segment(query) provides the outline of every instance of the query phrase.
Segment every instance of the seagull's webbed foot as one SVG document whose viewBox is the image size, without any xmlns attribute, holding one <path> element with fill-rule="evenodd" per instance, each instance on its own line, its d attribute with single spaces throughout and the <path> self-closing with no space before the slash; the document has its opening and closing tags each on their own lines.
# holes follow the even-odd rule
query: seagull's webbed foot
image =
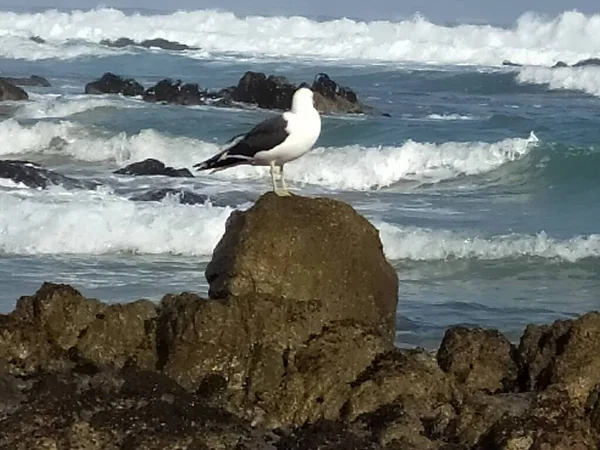
<svg viewBox="0 0 600 450">
<path fill-rule="evenodd" d="M 286 189 L 280 188 L 276 188 L 274 191 L 275 194 L 280 197 L 288 197 L 292 195 L 291 192 Z"/>
</svg>

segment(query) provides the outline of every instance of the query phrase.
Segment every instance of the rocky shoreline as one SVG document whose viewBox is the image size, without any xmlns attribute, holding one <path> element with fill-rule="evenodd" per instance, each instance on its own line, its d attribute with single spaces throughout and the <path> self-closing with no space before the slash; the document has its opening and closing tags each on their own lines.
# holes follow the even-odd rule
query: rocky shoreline
<svg viewBox="0 0 600 450">
<path fill-rule="evenodd" d="M 19 298 L 12 313 L 0 316 L 0 449 L 118 449 L 353 450 L 598 449 L 600 437 L 600 314 L 593 312 L 576 319 L 527 327 L 517 347 L 496 330 L 462 327 L 449 328 L 437 352 L 394 348 L 396 313 L 402 314 L 396 271 L 385 259 L 377 230 L 350 206 L 337 200 L 296 196 L 281 198 L 267 192 L 246 212 L 233 212 L 205 274 L 210 286 L 209 299 L 187 292 L 166 295 L 158 304 L 145 300 L 110 305 L 84 296 L 70 286 L 45 282 L 35 294 Z"/>
</svg>

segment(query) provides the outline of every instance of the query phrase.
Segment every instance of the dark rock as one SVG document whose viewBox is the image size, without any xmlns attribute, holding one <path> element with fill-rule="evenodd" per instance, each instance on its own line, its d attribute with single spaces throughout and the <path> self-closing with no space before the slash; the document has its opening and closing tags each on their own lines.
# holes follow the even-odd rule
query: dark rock
<svg viewBox="0 0 600 450">
<path fill-rule="evenodd" d="M 437 354 L 437 358 L 441 368 L 470 390 L 483 390 L 491 393 L 513 391 L 516 386 L 518 371 L 516 359 L 516 349 L 503 335 L 496 330 L 486 330 L 479 328 L 471 328 L 456 326 L 447 330 Z"/>
<path fill-rule="evenodd" d="M 398 350 L 385 353 L 376 358 L 371 365 L 352 382 L 352 388 L 348 403 L 344 407 L 344 416 L 349 420 L 353 420 L 362 415 L 372 413 L 383 405 L 394 404 L 401 405 L 406 409 L 410 409 L 419 414 L 423 414 L 451 401 L 452 397 L 452 385 L 438 366 L 435 359 L 432 355 L 420 350 Z"/>
<path fill-rule="evenodd" d="M 34 35 L 36 36 L 32 36 L 28 39 L 36 43 L 41 44 L 46 43 L 46 40 L 40 37 L 40 36 Z"/>
<path fill-rule="evenodd" d="M 143 95 L 143 100 L 150 102 L 159 102 L 172 103 L 186 105 L 195 105 L 204 104 L 204 100 L 205 92 L 200 90 L 197 84 L 187 83 L 182 85 L 180 81 L 174 82 L 168 79 L 163 79 L 154 86 L 146 90 Z"/>
<path fill-rule="evenodd" d="M 559 61 L 553 65 L 552 68 L 560 68 L 569 67 L 567 66 L 569 65 L 562 61 Z"/>
<path fill-rule="evenodd" d="M 382 448 L 367 437 L 356 434 L 345 424 L 327 420 L 320 420 L 314 423 L 307 424 L 297 429 L 277 442 L 276 446 L 277 450 L 377 450 Z"/>
<path fill-rule="evenodd" d="M 32 188 L 46 188 L 52 185 L 60 185 L 67 189 L 93 189 L 99 185 L 94 182 L 80 180 L 60 174 L 44 168 L 37 164 L 28 161 L 12 160 L 0 160 L 0 178 L 10 179 L 16 183 L 21 183 Z"/>
<path fill-rule="evenodd" d="M 99 44 L 117 48 L 121 48 L 129 46 L 133 46 L 137 44 L 136 43 L 135 41 L 129 38 L 123 37 L 122 37 L 115 40 L 105 39 L 101 40 Z"/>
<path fill-rule="evenodd" d="M 107 72 L 99 79 L 85 85 L 85 94 L 104 94 L 108 93 L 113 94 L 121 94 L 127 96 L 141 96 L 144 92 L 143 86 L 133 79 L 125 79 L 112 73 Z"/>
<path fill-rule="evenodd" d="M 319 93 L 324 97 L 330 99 L 335 100 L 340 97 L 350 103 L 357 103 L 358 101 L 356 94 L 350 88 L 341 86 L 334 81 L 325 73 L 319 73 L 315 78 L 312 87 L 312 91 Z"/>
<path fill-rule="evenodd" d="M 455 417 L 449 423 L 442 435 L 446 437 L 452 436 L 462 446 L 459 448 L 471 448 L 477 444 L 488 431 L 491 425 L 502 419 L 518 418 L 524 415 L 532 405 L 533 397 L 530 393 L 489 395 L 482 392 L 468 393 L 459 402 L 455 402 L 456 406 Z"/>
<path fill-rule="evenodd" d="M 182 51 L 183 50 L 196 49 L 196 47 L 191 47 L 185 44 L 174 41 L 167 40 L 162 38 L 154 38 L 156 39 L 145 40 L 139 43 L 142 47 L 151 48 L 151 47 L 160 48 L 166 50 Z"/>
<path fill-rule="evenodd" d="M 21 88 L 6 80 L 0 79 L 0 101 L 17 101 L 28 100 L 28 94 Z"/>
<path fill-rule="evenodd" d="M 177 197 L 180 203 L 192 205 L 197 204 L 203 204 L 209 201 L 209 196 L 184 189 L 166 188 L 157 188 L 132 197 L 131 200 L 138 201 L 160 201 L 169 196 L 173 196 Z M 224 206 L 226 205 L 212 203 L 216 206 Z"/>
<path fill-rule="evenodd" d="M 284 77 L 271 75 L 268 78 L 264 73 L 258 72 L 247 71 L 239 81 L 237 86 L 230 89 L 232 101 L 256 104 L 261 108 L 286 110 L 290 108 L 293 94 L 297 88 Z"/>
<path fill-rule="evenodd" d="M 583 60 L 579 61 L 571 66 L 574 67 L 597 66 L 600 66 L 600 58 L 590 58 Z"/>
<path fill-rule="evenodd" d="M 582 414 L 582 410 L 574 406 L 565 392 L 553 392 L 546 394 L 538 394 L 531 408 L 521 415 L 505 415 L 492 425 L 474 448 L 478 450 L 550 449 L 563 450 L 588 450 L 596 449 L 598 444 L 598 437 L 591 427 L 589 422 Z"/>
<path fill-rule="evenodd" d="M 40 76 L 32 75 L 28 78 L 4 77 L 0 77 L 0 80 L 19 86 L 35 86 L 50 87 L 51 85 L 49 81 L 45 78 Z"/>
<path fill-rule="evenodd" d="M 522 64 L 512 62 L 508 60 L 504 60 L 502 63 L 503 66 L 516 67 L 522 67 Z"/>
<path fill-rule="evenodd" d="M 398 285 L 396 272 L 384 256 L 378 230 L 346 203 L 324 198 L 314 199 L 298 196 L 285 199 L 270 193 L 264 195 L 246 212 L 235 211 L 228 220 L 225 234 L 215 249 L 213 257 L 205 272 L 210 286 L 209 294 L 213 299 L 248 294 L 264 294 L 307 302 L 326 302 L 330 320 L 353 319 L 376 327 L 391 342 L 395 333 L 395 319 Z"/>
<path fill-rule="evenodd" d="M 176 169 L 172 167 L 168 167 L 159 160 L 148 158 L 148 159 L 130 164 L 124 168 L 114 171 L 115 174 L 136 175 L 160 175 L 172 177 L 193 177 L 193 174 L 187 168 Z"/>
<path fill-rule="evenodd" d="M 101 40 L 99 44 L 110 46 L 110 47 L 121 48 L 129 46 L 137 46 L 147 48 L 160 48 L 165 50 L 180 51 L 184 50 L 197 49 L 197 47 L 193 47 L 174 41 L 166 40 L 168 39 L 159 38 L 144 40 L 139 43 L 127 37 L 122 37 L 113 41 L 108 39 Z"/>
</svg>

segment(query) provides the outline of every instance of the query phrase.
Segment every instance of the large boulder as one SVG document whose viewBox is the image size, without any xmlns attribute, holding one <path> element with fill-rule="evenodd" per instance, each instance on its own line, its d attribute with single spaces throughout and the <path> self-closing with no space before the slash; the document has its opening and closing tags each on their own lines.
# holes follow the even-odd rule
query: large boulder
<svg viewBox="0 0 600 450">
<path fill-rule="evenodd" d="M 15 101 L 28 100 L 29 96 L 23 89 L 8 81 L 0 78 L 0 101 Z"/>
<path fill-rule="evenodd" d="M 129 78 L 124 79 L 120 76 L 107 72 L 100 77 L 100 78 L 85 85 L 85 94 L 121 94 L 125 96 L 140 96 L 144 94 L 144 89 L 142 85 L 133 79 Z"/>
<path fill-rule="evenodd" d="M 228 220 L 225 234 L 214 250 L 214 255 L 206 270 L 206 276 L 210 286 L 209 295 L 213 298 L 237 297 L 244 295 L 267 295 L 282 299 L 322 305 L 325 316 L 329 321 L 353 320 L 373 326 L 392 343 L 395 333 L 395 317 L 398 294 L 398 281 L 395 269 L 386 260 L 377 229 L 346 203 L 326 198 L 313 199 L 299 196 L 284 198 L 267 192 L 247 211 L 233 213 Z"/>
</svg>

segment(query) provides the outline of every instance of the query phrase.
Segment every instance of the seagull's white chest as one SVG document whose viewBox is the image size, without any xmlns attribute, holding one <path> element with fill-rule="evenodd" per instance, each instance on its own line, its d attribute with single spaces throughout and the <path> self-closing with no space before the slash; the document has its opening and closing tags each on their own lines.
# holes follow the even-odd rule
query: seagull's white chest
<svg viewBox="0 0 600 450">
<path fill-rule="evenodd" d="M 283 115 L 287 122 L 286 130 L 289 134 L 286 140 L 277 146 L 270 150 L 258 152 L 254 157 L 255 164 L 269 164 L 272 160 L 277 165 L 282 165 L 298 158 L 309 151 L 317 141 L 321 131 L 321 121 L 319 113 L 315 108 L 301 113 L 286 112 Z"/>
</svg>

